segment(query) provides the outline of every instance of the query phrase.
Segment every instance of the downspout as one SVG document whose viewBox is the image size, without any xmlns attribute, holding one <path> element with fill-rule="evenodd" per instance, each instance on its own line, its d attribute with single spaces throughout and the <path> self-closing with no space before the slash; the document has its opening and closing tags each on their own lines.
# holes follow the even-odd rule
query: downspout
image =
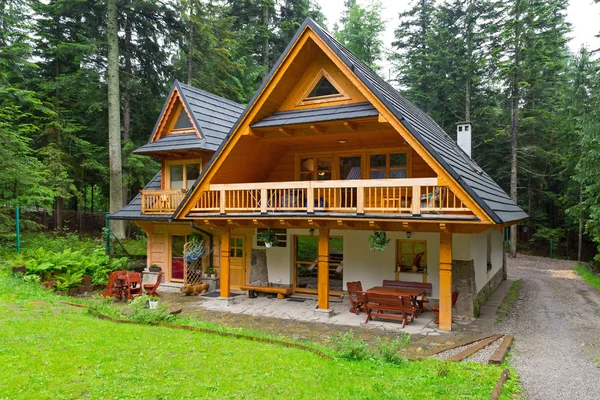
<svg viewBox="0 0 600 400">
<path fill-rule="evenodd" d="M 190 221 L 190 227 L 195 230 L 199 232 L 208 236 L 209 238 L 209 244 L 210 252 L 214 251 L 213 250 L 213 234 L 204 230 L 199 227 L 192 221 L 191 223 Z M 209 268 L 213 269 L 213 259 L 212 254 L 209 258 Z"/>
</svg>

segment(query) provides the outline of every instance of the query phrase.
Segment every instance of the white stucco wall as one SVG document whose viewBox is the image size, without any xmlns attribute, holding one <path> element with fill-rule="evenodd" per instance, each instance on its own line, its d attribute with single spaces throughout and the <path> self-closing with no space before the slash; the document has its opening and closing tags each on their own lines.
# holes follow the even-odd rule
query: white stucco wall
<svg viewBox="0 0 600 400">
<path fill-rule="evenodd" d="M 406 232 L 388 232 L 388 236 L 391 240 L 387 249 L 383 252 L 370 252 L 368 238 L 372 231 L 331 230 L 330 235 L 343 237 L 344 253 L 344 288 L 349 281 L 361 281 L 365 289 L 374 286 L 381 285 L 383 279 L 395 279 L 396 249 L 398 239 L 407 240 Z M 502 265 L 502 236 L 501 231 L 492 230 L 492 242 L 493 246 L 492 261 L 493 267 L 489 274 L 486 270 L 487 258 L 487 232 L 475 235 L 467 234 L 453 234 L 453 260 L 467 260 L 474 259 L 476 272 L 476 283 L 478 292 Z M 294 235 L 309 235 L 309 229 L 287 229 L 287 246 L 267 249 L 267 261 L 269 278 L 269 282 L 291 285 L 293 281 L 293 270 L 292 266 L 294 245 L 293 239 Z M 428 274 L 427 281 L 433 284 L 432 298 L 439 298 L 439 233 L 430 233 L 412 232 L 410 240 L 427 240 L 427 262 Z M 422 282 L 422 275 L 404 272 L 399 274 L 401 280 Z M 257 246 L 256 235 L 253 237 L 253 248 L 265 248 Z M 318 237 L 318 228 L 313 234 Z"/>
<path fill-rule="evenodd" d="M 478 234 L 471 235 L 471 256 L 474 262 L 476 287 L 478 293 L 496 273 L 502 268 L 503 248 L 503 239 L 502 230 L 491 229 Z M 487 238 L 489 234 L 491 237 L 491 257 L 492 267 L 490 271 L 487 271 Z"/>
</svg>

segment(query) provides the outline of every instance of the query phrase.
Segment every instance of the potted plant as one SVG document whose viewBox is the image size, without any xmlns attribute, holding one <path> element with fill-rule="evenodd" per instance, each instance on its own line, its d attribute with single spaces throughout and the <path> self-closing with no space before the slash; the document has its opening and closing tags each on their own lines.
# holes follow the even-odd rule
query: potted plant
<svg viewBox="0 0 600 400">
<path fill-rule="evenodd" d="M 378 251 L 383 252 L 387 247 L 391 239 L 387 238 L 386 232 L 382 231 L 374 231 L 369 237 L 369 245 L 371 251 Z"/>
<path fill-rule="evenodd" d="M 211 269 L 210 267 L 208 271 L 209 273 L 209 277 L 212 278 L 216 278 L 216 272 L 214 268 L 212 266 Z"/>
<path fill-rule="evenodd" d="M 264 243 L 266 248 L 270 248 L 273 246 L 277 246 L 278 243 L 277 238 L 275 232 L 273 232 L 269 227 L 269 229 L 259 232 L 257 237 L 259 241 L 265 242 Z"/>
<path fill-rule="evenodd" d="M 148 301 L 148 305 L 149 309 L 153 310 L 158 309 L 159 299 L 158 297 L 149 297 Z"/>
<path fill-rule="evenodd" d="M 156 264 L 152 264 L 149 268 L 149 271 L 157 273 L 162 271 L 162 268 Z"/>
</svg>

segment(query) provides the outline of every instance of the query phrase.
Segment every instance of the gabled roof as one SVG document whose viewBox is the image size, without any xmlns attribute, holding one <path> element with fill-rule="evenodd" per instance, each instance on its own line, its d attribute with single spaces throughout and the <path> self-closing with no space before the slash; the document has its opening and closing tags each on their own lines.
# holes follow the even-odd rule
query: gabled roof
<svg viewBox="0 0 600 400">
<path fill-rule="evenodd" d="M 134 151 L 134 153 L 141 154 L 180 150 L 200 149 L 216 151 L 244 109 L 243 105 L 220 97 L 200 89 L 182 83 L 176 80 L 172 88 L 151 136 L 147 144 Z M 190 115 L 193 125 L 200 134 L 200 138 L 194 134 L 180 134 L 170 135 L 154 140 L 157 131 L 161 122 L 169 110 L 168 105 L 175 90 L 182 100 L 184 106 Z"/>
<path fill-rule="evenodd" d="M 311 19 L 307 18 L 297 32 L 270 72 L 244 112 L 240 117 L 231 131 L 173 215 L 177 217 L 215 161 L 230 138 L 279 68 L 304 31 L 309 28 L 324 42 L 357 78 L 397 120 L 451 177 L 495 223 L 500 224 L 515 222 L 527 218 L 527 214 L 513 202 L 502 188 L 466 155 L 450 137 L 431 117 L 407 100 L 396 90 Z"/>
<path fill-rule="evenodd" d="M 252 125 L 251 128 L 260 128 L 285 125 L 303 124 L 317 122 L 333 121 L 378 116 L 379 113 L 374 106 L 367 102 L 365 103 L 358 103 L 334 106 L 285 111 L 277 112 L 270 116 Z"/>
<path fill-rule="evenodd" d="M 169 220 L 170 215 L 157 214 L 151 215 L 153 214 L 148 215 L 142 214 L 141 194 L 137 194 L 131 201 L 130 203 L 109 216 L 110 219 L 125 220 Z M 161 172 L 158 172 L 143 189 L 146 190 L 161 190 Z"/>
</svg>

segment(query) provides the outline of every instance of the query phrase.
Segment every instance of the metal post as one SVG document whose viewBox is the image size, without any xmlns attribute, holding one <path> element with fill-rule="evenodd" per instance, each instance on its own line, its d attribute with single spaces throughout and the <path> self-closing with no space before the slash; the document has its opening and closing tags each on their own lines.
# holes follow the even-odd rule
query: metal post
<svg viewBox="0 0 600 400">
<path fill-rule="evenodd" d="M 16 223 L 16 245 L 17 253 L 20 254 L 21 250 L 20 226 L 20 207 L 16 205 L 16 213 L 15 217 Z"/>
<path fill-rule="evenodd" d="M 550 258 L 553 258 L 553 241 L 554 240 L 550 239 Z"/>
<path fill-rule="evenodd" d="M 109 254 L 111 253 L 110 238 L 110 221 L 108 217 L 109 216 L 109 212 L 106 212 L 105 220 L 106 234 L 106 253 Z"/>
</svg>

